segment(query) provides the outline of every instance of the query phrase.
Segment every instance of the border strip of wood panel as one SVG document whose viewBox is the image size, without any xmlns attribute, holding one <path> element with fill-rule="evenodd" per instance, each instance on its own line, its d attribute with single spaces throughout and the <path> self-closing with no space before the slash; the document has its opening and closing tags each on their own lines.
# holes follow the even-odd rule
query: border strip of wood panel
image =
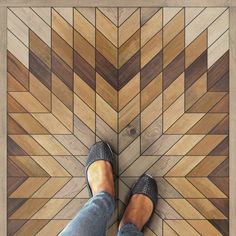
<svg viewBox="0 0 236 236">
<path fill-rule="evenodd" d="M 144 0 L 146 1 L 140 0 L 89 0 L 91 1 L 85 0 L 71 0 L 69 1 L 61 0 L 9 0 L 1 0 L 0 3 L 1 6 L 45 6 L 43 7 L 50 6 L 62 6 L 66 7 L 73 6 L 110 6 L 116 6 L 125 7 L 129 6 L 133 7 L 142 6 L 173 6 L 171 7 L 180 6 L 188 6 L 195 7 L 193 6 L 199 7 L 203 6 L 208 7 L 213 6 L 236 6 L 236 0 Z"/>
<path fill-rule="evenodd" d="M 7 141 L 6 143 L 7 135 L 7 126 L 6 128 L 7 120 L 7 103 L 6 105 L 7 97 L 7 92 L 6 69 L 6 30 L 7 26 L 6 15 L 7 10 L 6 7 L 0 7 L 0 98 L 1 96 L 0 103 L 0 220 L 1 224 L 0 231 L 0 235 L 7 235 Z"/>
<path fill-rule="evenodd" d="M 236 235 L 236 227 L 235 223 L 236 217 L 236 29 L 235 25 L 236 19 L 236 7 L 231 7 L 230 10 L 230 84 L 229 88 L 230 92 L 230 115 L 229 126 L 230 130 L 229 141 L 229 157 L 230 155 L 229 162 L 229 176 L 230 174 L 229 189 L 230 201 L 229 206 L 230 214 L 229 235 Z"/>
</svg>

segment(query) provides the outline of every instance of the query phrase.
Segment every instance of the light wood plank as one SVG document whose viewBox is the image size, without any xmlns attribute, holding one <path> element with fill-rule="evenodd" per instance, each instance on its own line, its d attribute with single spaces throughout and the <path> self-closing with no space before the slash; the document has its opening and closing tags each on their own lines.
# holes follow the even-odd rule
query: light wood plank
<svg viewBox="0 0 236 236">
<path fill-rule="evenodd" d="M 36 234 L 38 235 L 36 236 L 52 235 L 56 235 L 60 233 L 60 231 L 62 231 L 64 227 L 68 224 L 69 220 L 52 220 Z"/>
<path fill-rule="evenodd" d="M 56 161 L 52 156 L 31 156 L 33 160 L 37 162 L 49 175 L 54 177 L 58 177 L 65 176 L 63 177 L 68 177 L 72 176 Z"/>
<path fill-rule="evenodd" d="M 34 12 L 36 12 L 50 27 L 51 25 L 51 8 L 49 7 L 45 7 L 46 6 L 42 7 L 34 7 L 32 8 Z"/>
<path fill-rule="evenodd" d="M 110 126 L 115 130 L 113 131 L 117 131 L 118 127 L 117 126 L 117 112 L 107 103 L 97 94 L 96 95 L 96 113 Z"/>
<path fill-rule="evenodd" d="M 28 31 L 28 27 L 14 14 L 13 13 L 11 10 L 7 9 L 7 28 L 22 41 L 25 45 L 26 46 L 30 45 L 29 44 Z"/>
<path fill-rule="evenodd" d="M 64 7 L 55 7 L 54 9 L 66 20 L 69 24 L 73 26 L 73 8 L 69 7 L 65 8 L 66 7 L 62 8 Z"/>
<path fill-rule="evenodd" d="M 185 10 L 185 25 L 187 25 L 199 14 L 201 14 L 199 13 L 205 9 L 202 7 L 186 7 Z"/>
<path fill-rule="evenodd" d="M 167 174 L 164 176 L 174 176 L 178 177 L 185 176 L 205 158 L 205 156 L 184 156 Z"/>
<path fill-rule="evenodd" d="M 204 113 L 185 113 L 166 131 L 166 134 L 184 134 L 195 124 L 204 116 Z"/>
<path fill-rule="evenodd" d="M 35 113 L 31 115 L 37 120 L 52 134 L 70 134 L 71 132 L 58 120 L 50 113 L 46 114 L 39 113 Z"/>
<path fill-rule="evenodd" d="M 10 135 L 10 136 L 24 151 L 30 155 L 48 155 L 48 152 L 38 143 L 29 135 Z"/>
<path fill-rule="evenodd" d="M 201 215 L 187 200 L 183 199 L 166 199 L 166 200 L 181 216 L 185 219 L 205 219 L 204 216 Z"/>
<path fill-rule="evenodd" d="M 30 79 L 30 93 L 36 98 L 50 111 L 51 109 L 51 91 L 38 80 L 34 75 L 30 73 L 29 77 Z"/>
<path fill-rule="evenodd" d="M 127 103 L 139 93 L 140 89 L 140 73 L 138 73 L 119 91 L 119 110 L 123 109 Z"/>
<path fill-rule="evenodd" d="M 228 198 L 219 188 L 210 181 L 207 177 L 205 178 L 200 177 L 198 178 L 194 177 L 192 178 L 188 178 L 189 181 L 200 191 L 208 198 Z"/>
<path fill-rule="evenodd" d="M 186 32 L 185 45 L 187 46 L 203 31 L 217 18 L 218 18 L 221 13 L 225 11 L 225 8 L 206 8 L 186 27 Z"/>
<path fill-rule="evenodd" d="M 7 37 L 8 41 L 7 48 L 23 65 L 27 68 L 29 68 L 29 49 L 14 35 L 8 30 L 7 33 Z"/>
<path fill-rule="evenodd" d="M 143 25 L 141 29 L 141 47 L 145 45 L 159 30 L 161 30 L 162 26 L 162 10 L 159 10 L 156 14 Z"/>
<path fill-rule="evenodd" d="M 50 198 L 66 184 L 69 180 L 69 178 L 67 177 L 61 178 L 53 178 L 53 177 L 51 178 L 33 194 L 32 198 Z"/>
<path fill-rule="evenodd" d="M 164 178 L 181 194 L 184 198 L 204 198 L 204 195 L 196 188 L 185 178 L 175 178 L 168 177 Z"/>
<path fill-rule="evenodd" d="M 229 9 L 227 9 L 223 14 L 208 27 L 208 46 L 209 46 L 218 38 L 229 28 Z"/>
<path fill-rule="evenodd" d="M 163 7 L 163 26 L 167 24 L 182 8 L 178 7 Z"/>
<path fill-rule="evenodd" d="M 163 30 L 163 46 L 165 46 L 180 32 L 181 32 L 184 27 L 184 9 L 182 9 L 167 25 L 166 24 Z"/>
<path fill-rule="evenodd" d="M 105 35 L 107 39 L 109 39 L 117 48 L 118 44 L 118 34 L 117 36 L 118 28 L 110 21 L 97 9 L 96 10 L 96 27 L 101 33 Z M 86 31 L 88 30 L 86 29 L 85 29 Z"/>
<path fill-rule="evenodd" d="M 163 113 L 163 130 L 165 131 L 172 125 L 173 125 L 175 121 L 184 114 L 184 94 L 183 94 Z"/>
<path fill-rule="evenodd" d="M 36 212 L 44 205 L 48 202 L 48 199 L 28 199 L 24 204 L 13 213 L 10 217 L 10 219 L 30 219 L 32 215 Z"/>
<path fill-rule="evenodd" d="M 51 46 L 51 28 L 30 8 L 28 7 L 22 7 L 16 8 L 15 7 L 10 9 L 33 31 L 49 46 Z"/>
<path fill-rule="evenodd" d="M 191 226 L 195 228 L 197 232 L 198 231 L 202 236 L 222 236 L 222 235 L 209 221 L 205 220 L 187 220 L 187 222 L 191 224 Z"/>
<path fill-rule="evenodd" d="M 140 95 L 137 95 L 134 99 L 130 101 L 130 103 L 125 106 L 119 113 L 119 131 L 120 131 L 124 128 L 139 114 L 140 110 Z"/>
<path fill-rule="evenodd" d="M 25 182 L 18 187 L 9 197 L 10 198 L 30 198 L 33 193 L 37 190 L 43 185 L 44 185 L 48 178 L 28 178 Z"/>
<path fill-rule="evenodd" d="M 29 112 L 48 112 L 48 110 L 34 97 L 33 97 L 31 93 L 27 92 L 10 92 L 10 95 L 14 98 Z"/>
<path fill-rule="evenodd" d="M 71 199 L 51 199 L 31 218 L 33 219 L 51 219 L 67 204 L 70 200 Z"/>
<path fill-rule="evenodd" d="M 162 94 L 160 94 L 143 112 L 142 110 L 141 117 L 141 131 L 142 131 L 148 127 L 162 112 Z"/>
<path fill-rule="evenodd" d="M 200 236 L 200 234 L 184 220 L 166 220 L 167 224 L 171 226 L 171 228 L 173 228 L 175 232 L 177 232 L 178 235 L 185 236 L 190 236 L 188 235 L 196 236 Z"/>
<path fill-rule="evenodd" d="M 74 93 L 74 112 L 89 128 L 93 131 L 95 131 L 95 114 L 93 110 L 84 102 L 77 96 Z"/>
<path fill-rule="evenodd" d="M 105 99 L 108 104 L 112 106 L 111 107 L 117 111 L 117 105 L 118 107 L 117 100 L 117 96 L 118 98 L 117 91 L 108 83 L 97 73 L 96 74 L 96 92 L 104 99 Z"/>
<path fill-rule="evenodd" d="M 52 93 L 52 113 L 68 128 L 71 132 L 73 128 L 73 115 L 71 111 L 54 95 Z"/>
<path fill-rule="evenodd" d="M 51 135 L 32 135 L 33 138 L 43 147 L 52 155 L 70 155 L 69 151 L 68 151 Z"/>
<path fill-rule="evenodd" d="M 159 53 L 162 48 L 162 30 L 161 30 L 153 36 L 141 49 L 141 68 L 143 68 L 153 57 Z"/>
<path fill-rule="evenodd" d="M 212 204 L 209 200 L 205 198 L 206 199 L 187 199 L 206 219 L 226 219 L 226 218 L 221 211 Z"/>
<path fill-rule="evenodd" d="M 93 89 L 89 86 L 88 86 L 86 82 L 84 82 L 75 72 L 74 74 L 74 91 L 82 100 L 88 104 L 90 108 L 94 110 L 95 108 L 95 93 Z"/>
<path fill-rule="evenodd" d="M 140 27 L 140 8 L 139 8 L 122 24 L 119 28 L 119 45 L 118 45 L 119 47 L 127 41 Z"/>
<path fill-rule="evenodd" d="M 199 141 L 203 139 L 205 135 L 184 135 L 167 153 L 167 155 L 184 155 L 196 145 Z M 190 153 L 189 155 L 191 155 Z"/>
<path fill-rule="evenodd" d="M 208 48 L 208 68 L 210 68 L 228 49 L 229 51 L 229 30 L 227 30 L 213 45 Z"/>
<path fill-rule="evenodd" d="M 182 93 L 183 95 L 184 89 L 184 73 L 182 73 L 169 87 L 164 90 L 163 95 L 163 110 L 166 110 Z"/>
<path fill-rule="evenodd" d="M 52 28 L 68 43 L 72 48 L 73 46 L 73 29 L 68 22 L 63 19 L 60 14 L 53 9 L 52 10 Z"/>
</svg>

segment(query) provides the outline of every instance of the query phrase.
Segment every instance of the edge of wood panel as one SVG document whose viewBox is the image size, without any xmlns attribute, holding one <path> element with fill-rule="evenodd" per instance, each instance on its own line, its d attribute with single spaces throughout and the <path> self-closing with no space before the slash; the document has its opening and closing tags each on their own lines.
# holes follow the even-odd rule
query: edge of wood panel
<svg viewBox="0 0 236 236">
<path fill-rule="evenodd" d="M 235 26 L 236 18 L 236 7 L 232 7 L 230 10 L 230 87 L 229 85 L 230 91 L 230 118 L 229 129 L 230 127 L 229 140 L 230 140 L 229 145 L 230 150 L 229 151 L 229 163 L 230 187 L 229 185 L 230 193 L 230 200 L 229 207 L 230 212 L 229 221 L 230 221 L 229 228 L 229 235 L 236 235 L 236 227 L 235 223 L 236 217 L 236 200 L 235 202 L 236 196 L 236 157 L 235 159 L 236 151 L 236 144 L 235 146 L 236 140 L 236 30 Z"/>
<path fill-rule="evenodd" d="M 57 6 L 94 6 L 119 6 L 123 7 L 128 6 L 134 7 L 141 6 L 174 6 L 172 7 L 179 6 L 204 6 L 208 7 L 213 6 L 236 6 L 236 0 L 207 0 L 209 1 L 203 0 L 167 0 L 169 1 L 163 0 L 145 0 L 147 1 L 139 0 L 89 0 L 91 1 L 85 0 L 72 0 L 68 1 L 62 0 L 1 0 L 0 3 L 1 6 Z"/>
<path fill-rule="evenodd" d="M 0 104 L 0 220 L 1 224 L 0 231 L 0 235 L 7 235 L 7 157 L 7 144 L 6 140 L 7 136 L 6 117 L 7 112 L 6 109 L 7 103 L 6 105 L 7 96 L 6 67 L 6 26 L 7 22 L 6 19 L 6 7 L 0 7 L 0 93 L 1 97 Z"/>
</svg>

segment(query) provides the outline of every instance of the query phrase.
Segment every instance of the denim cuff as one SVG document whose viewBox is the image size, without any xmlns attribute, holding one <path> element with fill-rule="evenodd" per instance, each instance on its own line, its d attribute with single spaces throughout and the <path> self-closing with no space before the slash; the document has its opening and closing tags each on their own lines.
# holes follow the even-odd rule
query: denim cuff
<svg viewBox="0 0 236 236">
<path fill-rule="evenodd" d="M 109 206 L 110 214 L 112 215 L 115 209 L 115 199 L 110 193 L 103 191 L 96 194 L 97 195 L 93 197 L 100 198 L 101 198 L 105 200 L 105 202 L 106 200 Z"/>
<path fill-rule="evenodd" d="M 119 231 L 120 234 L 129 232 L 130 233 L 136 233 L 136 235 L 143 235 L 134 224 L 130 223 L 123 225 Z"/>
</svg>

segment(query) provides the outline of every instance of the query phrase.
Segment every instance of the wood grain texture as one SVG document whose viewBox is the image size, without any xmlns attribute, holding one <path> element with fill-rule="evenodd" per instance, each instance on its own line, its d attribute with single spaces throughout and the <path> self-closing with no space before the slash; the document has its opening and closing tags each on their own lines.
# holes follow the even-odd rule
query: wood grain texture
<svg viewBox="0 0 236 236">
<path fill-rule="evenodd" d="M 229 33 L 228 10 L 224 8 L 170 7 L 149 7 L 147 2 L 145 7 L 60 7 L 46 8 L 38 7 L 9 9 L 8 58 L 8 181 L 9 231 L 13 234 L 28 235 L 30 231 L 38 235 L 57 235 L 82 207 L 88 197 L 84 176 L 84 167 L 89 149 L 96 141 L 102 140 L 109 143 L 115 155 L 115 172 L 118 177 L 117 186 L 119 192 L 117 203 L 120 212 L 124 211 L 129 190 L 138 177 L 145 172 L 154 176 L 159 188 L 159 202 L 152 219 L 144 231 L 144 235 L 227 235 L 229 215 L 229 133 L 229 103 L 230 79 L 229 60 L 230 54 L 228 41 Z M 108 230 L 108 235 L 116 235 L 118 223 L 116 210 Z M 29 20 L 33 16 L 34 25 Z"/>
<path fill-rule="evenodd" d="M 64 39 L 59 36 L 57 32 L 53 30 L 52 33 L 52 50 L 58 54 L 71 68 L 73 65 L 73 50 L 70 46 Z"/>
<path fill-rule="evenodd" d="M 73 30 L 71 26 L 68 23 L 58 12 L 53 9 L 52 10 L 52 27 L 67 43 L 71 46 L 73 46 Z"/>
</svg>

